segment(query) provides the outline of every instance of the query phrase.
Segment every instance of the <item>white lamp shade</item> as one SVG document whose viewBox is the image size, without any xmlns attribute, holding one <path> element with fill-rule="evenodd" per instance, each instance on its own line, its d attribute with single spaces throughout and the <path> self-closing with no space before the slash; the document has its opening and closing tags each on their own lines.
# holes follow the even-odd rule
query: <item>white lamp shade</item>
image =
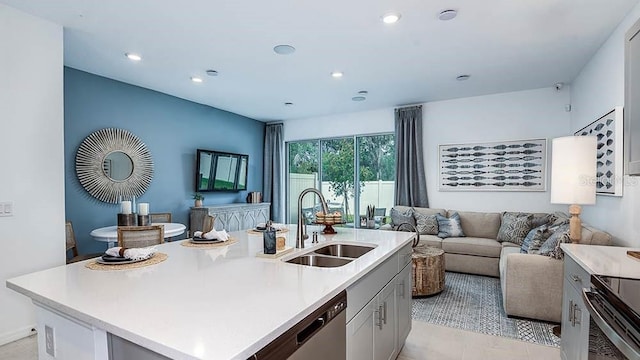
<svg viewBox="0 0 640 360">
<path fill-rule="evenodd" d="M 571 204 L 582 205 L 595 204 L 596 198 L 596 138 L 593 136 L 570 136 L 552 139 L 551 197 L 551 203 L 558 204 Z"/>
</svg>

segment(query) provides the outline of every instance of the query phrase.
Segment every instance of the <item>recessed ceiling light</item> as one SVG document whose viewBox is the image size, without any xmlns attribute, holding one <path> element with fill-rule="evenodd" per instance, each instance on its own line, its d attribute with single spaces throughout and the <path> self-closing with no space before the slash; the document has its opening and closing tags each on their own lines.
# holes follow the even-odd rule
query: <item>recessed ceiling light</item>
<svg viewBox="0 0 640 360">
<path fill-rule="evenodd" d="M 125 56 L 129 59 L 133 61 L 140 61 L 142 59 L 140 55 L 132 53 L 125 53 Z"/>
<path fill-rule="evenodd" d="M 331 76 L 335 78 L 339 78 L 343 77 L 344 73 L 339 71 L 335 71 L 331 73 Z"/>
<path fill-rule="evenodd" d="M 464 81 L 469 79 L 470 77 L 470 75 L 466 74 L 464 75 L 460 75 L 456 77 L 456 80 L 460 81 Z"/>
<path fill-rule="evenodd" d="M 352 97 L 352 101 L 357 101 L 357 102 L 366 100 L 366 97 L 364 96 L 354 96 L 356 97 Z"/>
<path fill-rule="evenodd" d="M 362 90 L 360 92 L 359 90 L 357 94 L 359 95 L 366 96 L 368 93 L 368 91 Z"/>
<path fill-rule="evenodd" d="M 438 16 L 439 19 L 443 21 L 451 20 L 457 16 L 457 11 L 452 9 L 448 9 L 448 10 L 441 11 Z"/>
<path fill-rule="evenodd" d="M 191 77 L 191 81 L 195 83 L 202 83 L 203 81 L 203 79 L 198 77 Z"/>
<path fill-rule="evenodd" d="M 213 70 L 209 69 L 211 70 L 206 70 L 206 74 L 210 76 L 218 76 L 218 72 L 214 70 Z"/>
<path fill-rule="evenodd" d="M 286 102 L 283 104 L 287 107 L 292 107 L 294 104 L 291 102 Z"/>
<path fill-rule="evenodd" d="M 382 16 L 382 21 L 387 24 L 391 24 L 395 23 L 400 19 L 401 15 L 398 13 L 388 13 Z"/>
<path fill-rule="evenodd" d="M 285 45 L 278 45 L 273 48 L 274 52 L 280 55 L 288 55 L 294 53 L 296 50 L 293 46 L 284 44 Z"/>
</svg>

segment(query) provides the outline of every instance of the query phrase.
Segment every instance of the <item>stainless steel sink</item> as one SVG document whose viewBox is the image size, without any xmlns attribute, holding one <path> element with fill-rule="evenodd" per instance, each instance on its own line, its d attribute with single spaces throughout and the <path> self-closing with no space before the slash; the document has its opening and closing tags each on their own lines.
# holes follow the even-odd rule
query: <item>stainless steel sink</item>
<svg viewBox="0 0 640 360">
<path fill-rule="evenodd" d="M 305 254 L 286 261 L 286 262 L 290 263 L 310 266 L 321 267 L 337 267 L 345 265 L 354 259 L 335 257 L 325 256 L 313 254 Z"/>
<path fill-rule="evenodd" d="M 374 247 L 357 245 L 341 244 L 330 244 L 312 251 L 317 254 L 327 255 L 348 258 L 358 258 L 363 255 L 372 250 Z"/>
</svg>

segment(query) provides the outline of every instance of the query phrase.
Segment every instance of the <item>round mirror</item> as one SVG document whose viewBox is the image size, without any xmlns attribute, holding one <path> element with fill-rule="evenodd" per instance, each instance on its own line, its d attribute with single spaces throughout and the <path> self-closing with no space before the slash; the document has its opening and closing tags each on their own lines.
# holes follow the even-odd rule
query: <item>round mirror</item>
<svg viewBox="0 0 640 360">
<path fill-rule="evenodd" d="M 105 175 L 114 181 L 122 181 L 128 179 L 132 175 L 133 171 L 133 162 L 129 156 L 125 153 L 121 151 L 114 151 L 106 156 L 103 162 L 103 171 Z"/>
<path fill-rule="evenodd" d="M 153 176 L 153 164 L 151 155 L 146 146 L 137 136 L 123 129 L 108 128 L 96 131 L 83 140 L 76 154 L 76 172 L 79 182 L 89 194 L 101 201 L 111 203 L 117 203 L 120 197 L 127 198 L 142 196 L 150 184 Z"/>
</svg>

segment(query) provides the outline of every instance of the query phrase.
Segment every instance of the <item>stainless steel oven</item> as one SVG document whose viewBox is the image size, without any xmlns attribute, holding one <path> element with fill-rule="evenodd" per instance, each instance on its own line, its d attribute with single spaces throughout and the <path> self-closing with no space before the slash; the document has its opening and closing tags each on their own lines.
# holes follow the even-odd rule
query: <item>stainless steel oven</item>
<svg viewBox="0 0 640 360">
<path fill-rule="evenodd" d="M 618 350 L 627 358 L 633 360 L 640 360 L 640 279 L 633 279 L 593 275 L 591 275 L 591 289 L 582 289 L 586 307 L 597 326 Z"/>
</svg>

